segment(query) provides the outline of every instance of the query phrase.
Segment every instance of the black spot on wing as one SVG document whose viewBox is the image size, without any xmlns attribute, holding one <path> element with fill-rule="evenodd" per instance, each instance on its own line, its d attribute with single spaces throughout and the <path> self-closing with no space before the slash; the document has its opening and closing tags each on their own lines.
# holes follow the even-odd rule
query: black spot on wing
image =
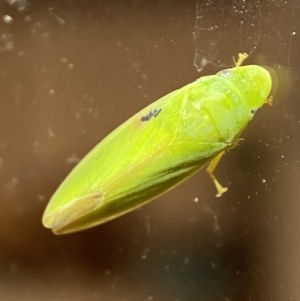
<svg viewBox="0 0 300 301">
<path fill-rule="evenodd" d="M 141 121 L 146 122 L 146 121 L 150 121 L 153 118 L 157 117 L 158 115 L 162 110 L 163 109 L 152 109 L 154 110 L 150 110 L 150 112 L 146 115 L 142 117 L 141 116 Z"/>
</svg>

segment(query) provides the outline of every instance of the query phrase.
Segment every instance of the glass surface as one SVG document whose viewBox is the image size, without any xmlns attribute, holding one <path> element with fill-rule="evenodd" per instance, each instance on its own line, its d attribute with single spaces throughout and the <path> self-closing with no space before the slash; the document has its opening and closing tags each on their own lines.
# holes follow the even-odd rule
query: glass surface
<svg viewBox="0 0 300 301">
<path fill-rule="evenodd" d="M 145 1 L 139 0 L 123 1 L 51 1 L 8 0 L 0 2 L 0 298 L 5 301 L 26 300 L 89 300 L 123 301 L 130 300 L 189 301 L 193 300 L 234 301 L 270 300 L 275 301 L 300 300 L 300 217 L 300 137 L 300 77 L 299 1 L 200 1 Z M 56 236 L 41 225 L 41 216 L 49 198 L 74 165 L 97 143 L 116 127 L 136 112 L 165 94 L 204 75 L 211 74 L 233 65 L 233 59 L 241 50 L 250 54 L 247 64 L 260 64 L 273 68 L 279 77 L 273 107 L 265 106 L 254 119 L 243 134 L 241 144 L 225 156 L 216 172 L 221 183 L 229 187 L 229 191 L 220 198 L 215 197 L 215 188 L 204 169 L 171 191 L 138 210 L 96 228 L 72 235 Z"/>
</svg>

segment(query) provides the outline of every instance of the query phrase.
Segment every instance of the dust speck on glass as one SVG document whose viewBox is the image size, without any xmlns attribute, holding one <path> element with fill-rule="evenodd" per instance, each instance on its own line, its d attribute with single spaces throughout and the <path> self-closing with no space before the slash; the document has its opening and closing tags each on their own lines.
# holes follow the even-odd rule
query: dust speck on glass
<svg viewBox="0 0 300 301">
<path fill-rule="evenodd" d="M 197 0 L 196 11 L 196 22 L 194 32 L 194 43 L 195 47 L 194 64 L 198 71 L 201 71 L 207 64 L 211 63 L 219 67 L 229 66 L 233 64 L 232 59 L 236 52 L 247 52 L 250 56 L 256 48 L 261 38 L 261 29 L 262 17 L 260 0 L 247 1 L 233 0 L 226 1 L 222 0 Z M 231 49 L 226 49 L 221 45 L 231 45 L 235 45 L 235 53 L 231 53 Z"/>
</svg>

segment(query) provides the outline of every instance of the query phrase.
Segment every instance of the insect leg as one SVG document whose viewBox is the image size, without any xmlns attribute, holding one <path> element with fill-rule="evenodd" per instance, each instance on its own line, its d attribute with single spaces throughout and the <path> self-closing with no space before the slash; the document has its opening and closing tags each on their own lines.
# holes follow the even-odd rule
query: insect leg
<svg viewBox="0 0 300 301">
<path fill-rule="evenodd" d="M 273 105 L 273 96 L 268 97 L 265 101 L 265 103 L 271 106 Z"/>
<path fill-rule="evenodd" d="M 239 53 L 238 56 L 238 61 L 236 63 L 236 67 L 238 67 L 242 65 L 244 61 L 244 60 L 248 58 L 248 54 L 246 53 Z"/>
<path fill-rule="evenodd" d="M 208 174 L 209 174 L 213 181 L 216 187 L 217 191 L 218 192 L 216 196 L 219 197 L 229 189 L 225 187 L 224 187 L 220 184 L 216 178 L 213 173 L 219 162 L 225 153 L 225 150 L 223 151 L 217 155 L 209 165 L 207 169 Z"/>
</svg>

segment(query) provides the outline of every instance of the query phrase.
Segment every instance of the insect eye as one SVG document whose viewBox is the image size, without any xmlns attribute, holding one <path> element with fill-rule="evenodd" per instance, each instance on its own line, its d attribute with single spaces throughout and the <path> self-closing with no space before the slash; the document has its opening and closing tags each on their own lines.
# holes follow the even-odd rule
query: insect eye
<svg viewBox="0 0 300 301">
<path fill-rule="evenodd" d="M 232 69 L 227 69 L 223 70 L 219 72 L 221 76 L 225 78 L 229 78 L 232 72 Z"/>
<path fill-rule="evenodd" d="M 254 116 L 258 111 L 260 109 L 256 108 L 252 108 L 251 110 L 251 114 Z"/>
</svg>

